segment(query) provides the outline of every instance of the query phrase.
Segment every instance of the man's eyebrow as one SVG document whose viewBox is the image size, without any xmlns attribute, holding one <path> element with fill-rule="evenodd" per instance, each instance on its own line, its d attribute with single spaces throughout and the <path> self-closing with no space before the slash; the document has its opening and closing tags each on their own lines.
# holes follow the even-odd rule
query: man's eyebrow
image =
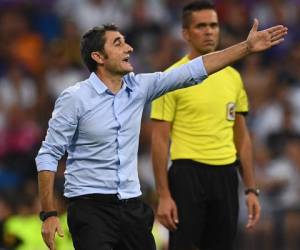
<svg viewBox="0 0 300 250">
<path fill-rule="evenodd" d="M 123 36 L 119 36 L 117 37 L 113 40 L 113 44 L 115 44 L 117 42 L 121 41 L 122 39 L 125 40 L 125 37 Z"/>
<path fill-rule="evenodd" d="M 196 26 L 201 25 L 201 26 L 210 25 L 219 25 L 219 22 L 200 22 L 196 24 Z"/>
</svg>

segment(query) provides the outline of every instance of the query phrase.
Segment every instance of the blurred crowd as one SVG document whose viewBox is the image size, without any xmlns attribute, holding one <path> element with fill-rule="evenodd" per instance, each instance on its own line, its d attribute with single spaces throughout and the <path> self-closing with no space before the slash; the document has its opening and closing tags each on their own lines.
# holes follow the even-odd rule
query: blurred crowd
<svg viewBox="0 0 300 250">
<path fill-rule="evenodd" d="M 37 199 L 37 185 L 34 159 L 41 142 L 45 135 L 48 121 L 56 98 L 67 87 L 87 77 L 89 73 L 83 66 L 81 62 L 79 47 L 80 36 L 91 27 L 112 22 L 119 26 L 134 50 L 131 60 L 136 73 L 143 72 L 162 71 L 186 53 L 186 47 L 181 35 L 181 9 L 189 0 L 0 0 L 0 250 L 42 250 L 46 248 L 41 245 L 40 226 L 37 216 L 40 208 Z M 285 43 L 265 53 L 251 56 L 235 65 L 242 75 L 249 98 L 250 110 L 247 120 L 253 140 L 254 158 L 257 183 L 261 190 L 261 198 L 263 213 L 259 226 L 251 232 L 245 232 L 244 227 L 247 217 L 241 186 L 241 199 L 240 228 L 238 238 L 239 249 L 278 250 L 289 250 L 300 249 L 300 80 L 300 0 L 216 0 L 222 31 L 220 49 L 245 39 L 255 16 L 260 20 L 260 28 L 282 23 L 290 28 Z M 144 113 L 141 134 L 139 157 L 139 171 L 145 198 L 155 206 L 155 197 L 150 152 L 151 124 L 149 118 L 150 105 L 146 105 Z M 57 199 L 64 217 L 64 202 L 62 197 L 64 162 L 61 160 L 56 185 Z M 164 249 L 167 234 L 157 224 L 154 230 L 160 249 Z M 62 244 L 58 250 L 68 250 L 73 248 Z M 32 232 L 31 235 L 26 234 L 26 230 Z"/>
</svg>

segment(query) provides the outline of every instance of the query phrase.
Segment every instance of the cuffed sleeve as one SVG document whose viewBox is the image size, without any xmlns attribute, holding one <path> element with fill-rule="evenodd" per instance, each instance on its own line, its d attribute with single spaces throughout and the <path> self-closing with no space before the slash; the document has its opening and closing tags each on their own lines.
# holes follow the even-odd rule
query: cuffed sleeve
<svg viewBox="0 0 300 250">
<path fill-rule="evenodd" d="M 35 160 L 36 160 L 37 169 L 38 171 L 47 170 L 56 172 L 58 162 L 64 154 L 74 135 L 75 131 L 77 127 L 78 119 L 78 113 L 77 102 L 76 97 L 73 92 L 69 91 L 65 91 L 58 99 L 56 102 L 52 117 L 49 122 L 49 127 L 45 139 L 42 143 L 42 145 Z"/>
</svg>

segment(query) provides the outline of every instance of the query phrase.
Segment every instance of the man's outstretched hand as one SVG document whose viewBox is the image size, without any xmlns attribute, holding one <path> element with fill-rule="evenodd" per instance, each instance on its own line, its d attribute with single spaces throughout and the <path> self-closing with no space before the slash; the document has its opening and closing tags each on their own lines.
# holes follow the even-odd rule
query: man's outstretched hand
<svg viewBox="0 0 300 250">
<path fill-rule="evenodd" d="M 259 20 L 255 19 L 254 18 L 254 23 L 251 30 L 250 31 L 247 40 L 247 42 L 249 53 L 252 53 L 262 51 L 267 49 L 284 41 L 284 38 L 288 31 L 287 27 L 280 25 L 274 26 L 264 30 L 258 31 Z"/>
</svg>

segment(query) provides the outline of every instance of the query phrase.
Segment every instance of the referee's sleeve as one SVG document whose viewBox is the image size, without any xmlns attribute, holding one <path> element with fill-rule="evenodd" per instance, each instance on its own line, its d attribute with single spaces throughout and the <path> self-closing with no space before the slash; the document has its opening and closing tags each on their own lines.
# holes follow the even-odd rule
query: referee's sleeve
<svg viewBox="0 0 300 250">
<path fill-rule="evenodd" d="M 158 98 L 153 101 L 152 100 L 151 109 L 151 119 L 161 120 L 165 121 L 172 122 L 174 117 L 175 111 L 176 102 L 175 104 L 174 92 L 163 95 L 159 98 Z"/>
<path fill-rule="evenodd" d="M 248 113 L 249 109 L 249 107 L 248 98 L 245 90 L 242 84 L 242 87 L 239 92 L 238 94 L 237 105 L 236 112 L 239 113 Z"/>
</svg>

